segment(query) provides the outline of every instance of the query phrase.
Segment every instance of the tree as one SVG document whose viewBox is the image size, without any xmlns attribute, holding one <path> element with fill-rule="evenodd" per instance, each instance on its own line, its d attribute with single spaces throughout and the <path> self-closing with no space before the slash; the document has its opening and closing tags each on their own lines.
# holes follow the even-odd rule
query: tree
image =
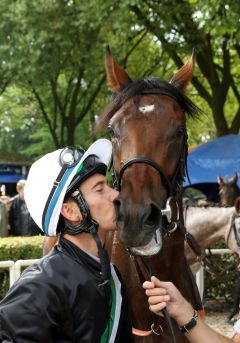
<svg viewBox="0 0 240 343">
<path fill-rule="evenodd" d="M 75 134 L 86 115 L 90 117 L 92 123 L 98 110 L 98 96 L 105 81 L 105 76 L 103 59 L 106 43 L 115 39 L 112 32 L 107 29 L 112 23 L 112 30 L 119 33 L 123 28 L 116 19 L 116 14 L 119 10 L 119 4 L 115 4 L 114 1 L 101 1 L 96 5 L 94 0 L 42 1 L 34 0 L 30 2 L 22 0 L 12 2 L 10 6 L 8 1 L 4 0 L 1 4 L 3 20 L 1 26 L 2 31 L 4 31 L 8 41 L 7 47 L 0 49 L 1 56 L 15 75 L 15 83 L 21 88 L 31 92 L 51 135 L 53 141 L 56 148 L 65 145 L 75 145 L 77 140 Z M 125 58 L 134 49 L 126 49 L 134 40 L 135 47 L 144 35 L 143 30 L 139 29 L 132 31 L 126 30 L 127 34 L 124 35 L 125 47 Z M 124 19 L 121 24 L 130 24 Z"/>
<path fill-rule="evenodd" d="M 198 67 L 193 82 L 198 95 L 193 90 L 189 96 L 208 112 L 210 107 L 213 117 L 200 122 L 201 136 L 207 140 L 215 134 L 214 124 L 217 129 L 217 135 L 239 132 L 239 66 L 237 62 L 239 58 L 238 25 L 239 2 L 233 1 L 213 0 L 211 8 L 206 0 L 195 1 L 178 0 L 126 0 L 117 3 L 113 0 L 54 0 L 50 1 L 36 0 L 29 2 L 22 0 L 11 2 L 2 0 L 0 4 L 0 35 L 1 39 L 0 52 L 1 59 L 0 68 L 1 81 L 0 90 L 5 90 L 3 97 L 7 97 L 0 107 L 0 132 L 6 132 L 5 122 L 9 128 L 9 120 L 5 114 L 4 105 L 9 113 L 14 113 L 11 128 L 14 132 L 12 136 L 25 137 L 28 132 L 30 136 L 24 141 L 35 144 L 27 148 L 23 141 L 19 146 L 29 154 L 35 156 L 52 148 L 67 145 L 89 144 L 95 137 L 91 129 L 96 117 L 109 100 L 109 93 L 106 85 L 103 59 L 106 44 L 110 45 L 118 61 L 126 67 L 133 78 L 148 74 L 160 76 L 167 80 L 176 68 L 181 66 L 195 47 Z M 18 122 L 15 117 L 17 113 L 23 121 L 31 122 L 31 128 L 24 133 L 15 126 Z M 191 141 L 197 143 L 201 140 L 196 133 L 196 123 L 188 122 Z M 12 86 L 19 89 L 17 102 L 15 90 L 14 98 L 21 110 L 16 109 L 9 99 L 12 94 Z M 12 143 L 9 135 L 1 138 L 2 144 Z"/>
<path fill-rule="evenodd" d="M 240 116 L 239 65 L 240 47 L 239 43 L 240 31 L 239 15 L 240 11 L 240 3 L 233 0 L 217 0 L 211 1 L 211 7 L 208 1 L 180 0 L 138 0 L 129 2 L 130 9 L 135 14 L 139 24 L 142 25 L 154 35 L 177 66 L 180 67 L 183 63 L 182 55 L 191 54 L 191 50 L 195 49 L 197 58 L 197 62 L 200 72 L 193 78 L 192 82 L 198 93 L 207 103 L 211 110 L 217 132 L 217 136 L 233 133 L 238 133 L 240 128 Z M 226 106 L 229 102 L 230 106 Z"/>
</svg>

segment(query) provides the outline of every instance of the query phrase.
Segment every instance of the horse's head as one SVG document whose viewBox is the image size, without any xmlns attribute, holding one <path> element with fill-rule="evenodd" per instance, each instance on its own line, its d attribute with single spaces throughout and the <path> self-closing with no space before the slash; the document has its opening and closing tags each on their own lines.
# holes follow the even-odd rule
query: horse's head
<svg viewBox="0 0 240 343">
<path fill-rule="evenodd" d="M 218 181 L 219 189 L 220 201 L 222 205 L 227 206 L 234 206 L 235 201 L 238 196 L 240 196 L 240 189 L 237 184 L 238 180 L 238 176 L 236 173 L 235 175 L 232 179 L 228 180 L 224 180 L 221 176 L 218 176 L 217 181 Z"/>
<path fill-rule="evenodd" d="M 174 75 L 170 82 L 154 77 L 148 77 L 132 81 L 127 73 L 114 59 L 108 50 L 106 57 L 106 67 L 108 82 L 115 94 L 112 102 L 107 107 L 101 117 L 100 122 L 101 127 L 108 127 L 112 137 L 113 147 L 113 163 L 115 177 L 120 193 L 116 201 L 117 221 L 120 238 L 125 245 L 131 247 L 138 247 L 133 251 L 145 254 L 155 254 L 160 250 L 162 242 L 162 234 L 163 220 L 162 211 L 170 197 L 174 198 L 180 189 L 184 173 L 186 159 L 187 145 L 186 120 L 185 113 L 192 115 L 196 112 L 196 108 L 193 104 L 183 93 L 192 76 L 194 65 L 193 57 Z"/>
</svg>

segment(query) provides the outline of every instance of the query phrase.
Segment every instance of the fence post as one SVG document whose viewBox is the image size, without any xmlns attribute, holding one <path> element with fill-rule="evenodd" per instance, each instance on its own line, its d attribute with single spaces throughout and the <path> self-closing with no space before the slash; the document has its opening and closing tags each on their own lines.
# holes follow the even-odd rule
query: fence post
<svg viewBox="0 0 240 343">
<path fill-rule="evenodd" d="M 197 272 L 195 277 L 196 279 L 196 283 L 198 287 L 201 299 L 202 300 L 203 300 L 204 290 L 204 267 L 201 265 L 199 270 Z"/>
<path fill-rule="evenodd" d="M 11 288 L 12 285 L 15 281 L 15 276 L 14 265 L 14 261 L 10 260 L 6 260 L 8 261 L 0 261 L 0 268 L 8 268 L 9 270 L 9 284 Z"/>
<path fill-rule="evenodd" d="M 16 280 L 20 277 L 21 273 L 21 269 L 22 267 L 26 267 L 31 265 L 39 259 L 29 259 L 27 260 L 20 260 L 16 261 L 14 266 L 15 276 L 15 280 Z"/>
</svg>

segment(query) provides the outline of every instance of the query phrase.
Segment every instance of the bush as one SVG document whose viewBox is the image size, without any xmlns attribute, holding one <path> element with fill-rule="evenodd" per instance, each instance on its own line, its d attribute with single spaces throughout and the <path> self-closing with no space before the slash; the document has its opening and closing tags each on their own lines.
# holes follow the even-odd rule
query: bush
<svg viewBox="0 0 240 343">
<path fill-rule="evenodd" d="M 0 238 L 0 261 L 12 260 L 16 261 L 20 259 L 36 259 L 42 257 L 42 247 L 44 236 L 32 236 L 30 237 L 12 237 Z"/>
<path fill-rule="evenodd" d="M 42 257 L 42 248 L 44 236 L 32 236 L 30 237 L 12 237 L 0 238 L 0 261 L 4 261 L 11 260 L 16 261 L 22 259 L 22 260 L 31 259 L 37 259 Z M 9 288 L 9 274 L 8 269 L 4 269 L 0 268 L 0 299 L 2 299 L 6 293 Z"/>
<path fill-rule="evenodd" d="M 208 258 L 210 268 L 208 265 L 205 269 L 205 283 L 204 298 L 210 299 L 214 299 L 225 298 L 226 301 L 231 303 L 233 301 L 235 284 L 237 276 L 236 266 L 239 262 L 238 256 L 234 254 L 223 254 L 219 255 L 210 255 Z M 227 247 L 224 241 L 222 241 L 211 247 L 213 249 L 221 248 L 226 249 Z"/>
</svg>

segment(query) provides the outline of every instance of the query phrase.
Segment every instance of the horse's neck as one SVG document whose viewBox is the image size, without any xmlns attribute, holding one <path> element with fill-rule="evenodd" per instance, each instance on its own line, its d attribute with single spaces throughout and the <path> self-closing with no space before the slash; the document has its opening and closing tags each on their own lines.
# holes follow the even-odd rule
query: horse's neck
<svg viewBox="0 0 240 343">
<path fill-rule="evenodd" d="M 200 246 L 204 248 L 216 243 L 222 239 L 226 239 L 230 229 L 231 221 L 231 216 L 234 211 L 233 207 L 229 208 L 219 207 L 188 207 L 185 214 L 185 225 L 187 229 L 195 238 Z"/>
</svg>

